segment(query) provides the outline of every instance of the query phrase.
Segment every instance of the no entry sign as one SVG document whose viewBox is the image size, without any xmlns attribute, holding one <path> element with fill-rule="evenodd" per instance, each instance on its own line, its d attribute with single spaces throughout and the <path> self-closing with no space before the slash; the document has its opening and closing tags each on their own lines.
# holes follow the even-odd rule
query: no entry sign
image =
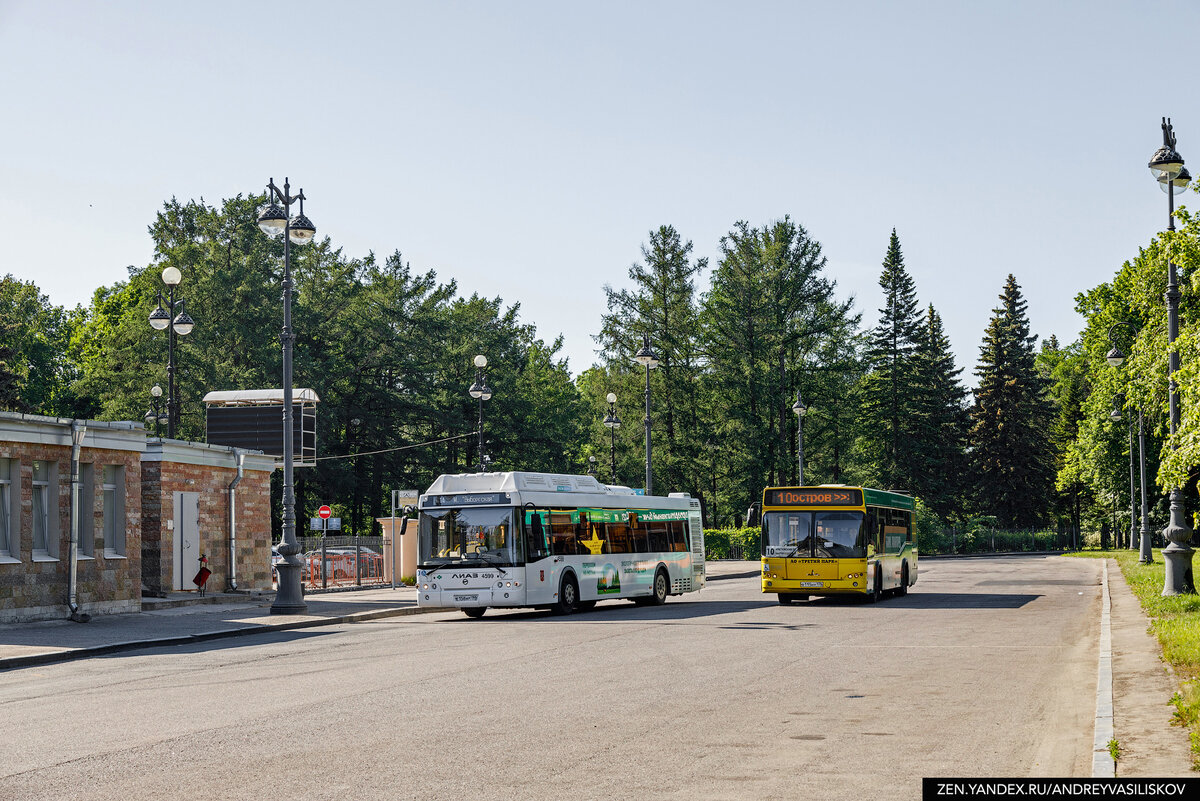
<svg viewBox="0 0 1200 801">
<path fill-rule="evenodd" d="M 331 508 L 327 505 L 322 505 L 318 510 L 318 516 L 323 519 L 327 519 L 331 517 Z"/>
</svg>

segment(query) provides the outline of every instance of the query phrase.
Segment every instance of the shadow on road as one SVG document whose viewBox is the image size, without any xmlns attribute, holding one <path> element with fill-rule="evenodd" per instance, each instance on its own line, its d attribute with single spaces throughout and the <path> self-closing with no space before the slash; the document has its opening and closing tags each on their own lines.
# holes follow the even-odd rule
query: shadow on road
<svg viewBox="0 0 1200 801">
<path fill-rule="evenodd" d="M 544 620 L 548 622 L 591 623 L 623 623 L 645 621 L 683 620 L 725 614 L 731 614 L 767 606 L 764 602 L 732 601 L 699 601 L 669 602 L 661 606 L 639 606 L 627 601 L 601 602 L 592 610 L 567 616 L 560 616 L 549 610 L 501 609 L 490 609 L 480 621 L 495 620 Z M 443 621 L 477 625 L 479 621 L 464 617 L 459 620 Z"/>
</svg>

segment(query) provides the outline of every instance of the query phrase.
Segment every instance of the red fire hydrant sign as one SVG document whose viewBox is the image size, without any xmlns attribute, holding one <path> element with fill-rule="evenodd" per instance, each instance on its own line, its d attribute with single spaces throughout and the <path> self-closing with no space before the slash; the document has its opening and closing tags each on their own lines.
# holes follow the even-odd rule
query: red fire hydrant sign
<svg viewBox="0 0 1200 801">
<path fill-rule="evenodd" d="M 323 519 L 327 519 L 331 517 L 331 508 L 327 505 L 322 505 L 318 510 L 318 516 Z"/>
</svg>

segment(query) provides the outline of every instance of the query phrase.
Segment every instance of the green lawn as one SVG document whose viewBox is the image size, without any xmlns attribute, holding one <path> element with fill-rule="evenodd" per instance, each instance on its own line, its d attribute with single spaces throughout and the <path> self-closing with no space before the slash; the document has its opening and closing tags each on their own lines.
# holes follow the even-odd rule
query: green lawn
<svg viewBox="0 0 1200 801">
<path fill-rule="evenodd" d="M 1194 766 L 1200 770 L 1200 595 L 1193 594 L 1168 597 L 1161 596 L 1165 566 L 1159 549 L 1154 549 L 1152 565 L 1138 564 L 1138 552 L 1127 550 L 1089 551 L 1067 554 L 1075 557 L 1116 558 L 1126 581 L 1139 599 L 1143 609 L 1150 620 L 1150 630 L 1159 640 L 1166 660 L 1174 669 L 1181 681 L 1181 691 L 1172 699 L 1176 707 L 1175 720 L 1180 725 L 1185 725 L 1190 729 Z M 1193 559 L 1194 571 L 1197 562 Z"/>
</svg>

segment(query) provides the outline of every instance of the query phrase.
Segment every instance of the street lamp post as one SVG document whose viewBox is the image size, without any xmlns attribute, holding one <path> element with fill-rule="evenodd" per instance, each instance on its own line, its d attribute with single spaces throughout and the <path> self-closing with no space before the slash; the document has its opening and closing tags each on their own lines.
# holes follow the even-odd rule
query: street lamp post
<svg viewBox="0 0 1200 801">
<path fill-rule="evenodd" d="M 651 348 L 648 334 L 643 336 L 643 345 L 635 355 L 635 359 L 646 368 L 645 401 L 645 416 L 644 420 L 645 432 L 645 462 L 646 482 L 645 492 L 647 496 L 652 495 L 651 423 L 650 378 L 650 370 L 656 368 L 659 363 L 658 357 Z"/>
<path fill-rule="evenodd" d="M 1149 521 L 1148 500 L 1146 484 L 1145 437 L 1144 415 L 1142 408 L 1138 406 L 1138 446 L 1139 458 L 1141 523 L 1139 545 L 1139 563 L 1152 564 L 1152 534 Z M 1125 326 L 1134 331 L 1132 324 L 1125 322 L 1118 322 L 1109 328 L 1109 339 L 1113 346 L 1106 356 L 1106 360 L 1112 367 L 1119 367 L 1125 360 L 1126 356 L 1115 343 L 1114 332 L 1117 327 Z M 1120 420 L 1120 412 L 1124 405 L 1124 394 L 1119 394 L 1114 400 L 1113 420 Z M 1132 504 L 1132 430 L 1131 426 L 1130 456 L 1131 460 L 1131 506 Z M 1134 547 L 1131 540 L 1130 549 Z"/>
<path fill-rule="evenodd" d="M 808 409 L 802 400 L 800 391 L 798 389 L 796 400 L 792 407 L 792 411 L 797 415 L 798 421 L 798 486 L 804 486 L 804 444 L 803 421 Z"/>
<path fill-rule="evenodd" d="M 284 560 L 276 566 L 278 578 L 277 594 L 270 610 L 272 614 L 301 614 L 308 608 L 303 599 L 300 571 L 302 564 L 295 532 L 295 500 L 293 474 L 294 460 L 293 425 L 293 369 L 292 360 L 295 337 L 291 323 L 291 309 L 293 285 L 290 261 L 290 244 L 302 245 L 312 241 L 316 229 L 304 213 L 303 203 L 306 198 L 302 189 L 295 195 L 290 194 L 290 184 L 286 178 L 282 192 L 271 178 L 267 187 L 267 204 L 261 209 L 257 222 L 262 231 L 272 237 L 282 236 L 284 247 L 283 302 L 283 325 L 281 333 L 283 382 L 283 440 L 284 452 L 282 506 L 282 536 L 278 551 Z M 290 214 L 290 206 L 299 200 L 299 212 L 294 218 Z"/>
<path fill-rule="evenodd" d="M 1137 495 L 1135 487 L 1133 427 L 1132 422 L 1127 427 L 1127 432 L 1129 436 L 1128 449 L 1129 458 L 1130 508 L 1129 549 L 1136 549 L 1137 517 L 1136 509 Z M 1117 393 L 1113 400 L 1113 408 L 1110 413 L 1110 419 L 1116 423 L 1123 419 L 1123 409 L 1125 402 L 1125 393 Z M 1119 535 L 1114 528 L 1115 547 L 1120 549 L 1121 545 Z"/>
<path fill-rule="evenodd" d="M 145 415 L 145 420 L 148 426 L 153 424 L 156 438 L 161 438 L 161 427 L 162 423 L 167 422 L 167 416 L 162 413 L 160 406 L 160 399 L 163 393 L 162 388 L 156 384 L 150 389 L 151 399 L 151 407 Z"/>
<path fill-rule="evenodd" d="M 1189 545 L 1192 531 L 1186 519 L 1182 489 L 1177 486 L 1170 490 L 1170 520 L 1163 534 L 1170 542 L 1163 552 L 1166 565 L 1162 595 L 1169 596 L 1195 592 L 1191 564 L 1193 550 Z M 1190 180 L 1182 158 L 1175 148 L 1176 138 L 1169 118 L 1162 118 L 1163 144 L 1154 154 L 1148 166 L 1168 198 L 1168 232 L 1174 232 L 1174 195 L 1186 188 Z M 1176 265 L 1171 261 L 1168 249 L 1168 283 L 1165 295 L 1168 317 L 1169 430 L 1173 444 L 1180 421 L 1178 390 L 1175 375 L 1179 368 L 1179 356 L 1175 346 L 1178 333 L 1178 310 L 1181 293 L 1179 289 Z"/>
<path fill-rule="evenodd" d="M 171 265 L 162 270 L 161 278 L 169 290 L 165 299 L 161 289 L 157 290 L 157 307 L 149 316 L 149 323 L 154 330 L 168 329 L 168 388 L 166 406 L 168 437 L 174 439 L 179 412 L 179 404 L 177 396 L 177 385 L 174 378 L 175 368 L 174 360 L 175 340 L 176 335 L 185 336 L 194 329 L 194 320 L 186 311 L 186 301 L 182 298 L 176 299 L 176 287 L 181 283 L 181 271 Z"/>
<path fill-rule="evenodd" d="M 486 376 L 483 372 L 483 368 L 488 364 L 485 355 L 478 355 L 473 359 L 476 370 L 475 380 L 469 389 L 470 396 L 478 400 L 478 436 L 479 472 L 484 472 L 485 466 L 483 429 L 483 403 L 492 397 L 492 391 L 486 384 Z"/>
<path fill-rule="evenodd" d="M 603 420 L 604 425 L 610 429 L 610 458 L 611 480 L 614 485 L 617 484 L 615 464 L 615 430 L 620 427 L 622 422 L 615 412 L 615 403 L 617 399 L 615 393 L 609 392 L 606 399 L 609 405 L 608 413 Z"/>
</svg>

